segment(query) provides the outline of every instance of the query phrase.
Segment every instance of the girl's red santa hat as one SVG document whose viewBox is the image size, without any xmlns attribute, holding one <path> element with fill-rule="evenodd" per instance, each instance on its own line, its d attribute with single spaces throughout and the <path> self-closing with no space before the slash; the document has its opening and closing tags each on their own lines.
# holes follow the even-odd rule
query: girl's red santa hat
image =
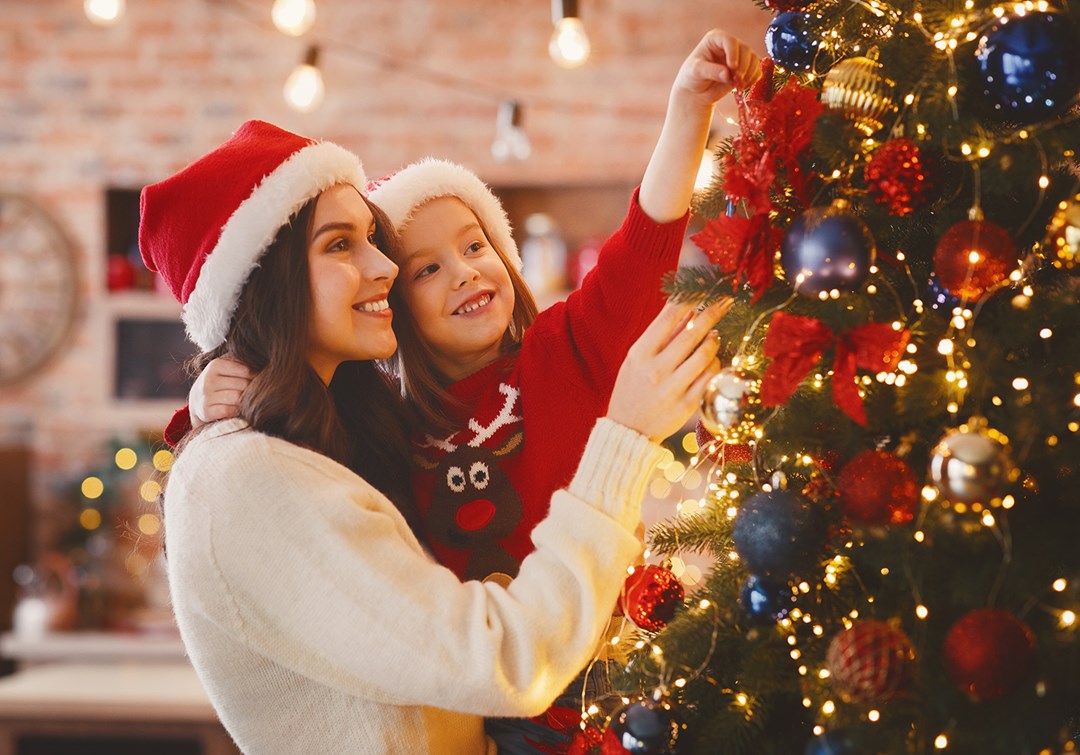
<svg viewBox="0 0 1080 755">
<path fill-rule="evenodd" d="M 521 268 L 520 254 L 511 232 L 511 225 L 502 204 L 490 189 L 475 173 L 460 165 L 444 160 L 429 157 L 409 165 L 393 174 L 368 185 L 370 200 L 385 212 L 393 225 L 400 233 L 420 206 L 434 199 L 451 196 L 459 199 L 476 215 L 489 238 L 517 268 Z"/>
<path fill-rule="evenodd" d="M 206 352 L 224 343 L 244 283 L 278 233 L 307 202 L 335 184 L 350 184 L 363 192 L 367 183 L 360 160 L 351 152 L 335 144 L 303 137 L 262 121 L 252 120 L 243 124 L 225 143 L 169 178 L 142 189 L 139 245 L 146 268 L 158 272 L 183 307 L 181 316 L 190 339 Z"/>
</svg>

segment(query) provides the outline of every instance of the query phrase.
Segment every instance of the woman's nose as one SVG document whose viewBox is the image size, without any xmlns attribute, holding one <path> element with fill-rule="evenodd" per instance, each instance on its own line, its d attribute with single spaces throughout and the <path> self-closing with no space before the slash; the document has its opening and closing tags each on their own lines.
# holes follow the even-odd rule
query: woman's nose
<svg viewBox="0 0 1080 755">
<path fill-rule="evenodd" d="M 374 257 L 367 266 L 367 271 L 370 278 L 374 280 L 381 280 L 388 279 L 392 281 L 396 278 L 399 270 L 398 266 L 384 254 L 376 249 Z"/>
</svg>

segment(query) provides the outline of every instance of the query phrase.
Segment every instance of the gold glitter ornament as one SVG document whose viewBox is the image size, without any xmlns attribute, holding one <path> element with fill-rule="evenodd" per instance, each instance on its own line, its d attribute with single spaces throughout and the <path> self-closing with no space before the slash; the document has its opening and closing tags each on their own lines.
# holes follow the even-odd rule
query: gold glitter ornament
<svg viewBox="0 0 1080 755">
<path fill-rule="evenodd" d="M 1048 233 L 1044 246 L 1048 258 L 1056 267 L 1067 270 L 1074 270 L 1080 263 L 1080 192 L 1071 198 L 1061 201 L 1048 226 Z"/>
<path fill-rule="evenodd" d="M 824 80 L 820 99 L 826 106 L 848 118 L 867 138 L 883 128 L 885 118 L 896 109 L 893 94 L 896 83 L 883 74 L 881 64 L 876 61 L 876 52 L 872 50 L 868 57 L 856 57 L 843 60 L 831 68 Z"/>
</svg>

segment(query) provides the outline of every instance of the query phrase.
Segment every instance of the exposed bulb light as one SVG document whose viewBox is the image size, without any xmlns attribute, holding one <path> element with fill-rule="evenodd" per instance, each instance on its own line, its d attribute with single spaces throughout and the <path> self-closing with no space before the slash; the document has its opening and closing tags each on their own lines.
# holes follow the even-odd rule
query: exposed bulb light
<svg viewBox="0 0 1080 755">
<path fill-rule="evenodd" d="M 503 100 L 499 106 L 496 122 L 496 135 L 491 147 L 492 157 L 502 163 L 511 160 L 525 160 L 531 155 L 531 146 L 523 128 L 522 107 L 517 101 L 509 100 Z"/>
<path fill-rule="evenodd" d="M 87 18 L 93 23 L 100 26 L 110 26 L 117 22 L 124 12 L 125 8 L 125 0 L 84 0 L 84 12 Z"/>
<path fill-rule="evenodd" d="M 316 9 L 314 0 L 275 0 L 272 8 L 271 15 L 274 25 L 280 32 L 292 36 L 301 36 L 309 30 L 315 21 Z"/>
<path fill-rule="evenodd" d="M 584 64 L 590 53 L 590 42 L 578 14 L 577 0 L 552 0 L 552 15 L 555 28 L 549 44 L 549 53 L 553 61 L 558 65 L 565 68 L 575 68 Z"/>
<path fill-rule="evenodd" d="M 324 85 L 321 72 L 318 67 L 319 48 L 315 46 L 310 46 L 307 52 L 304 61 L 293 70 L 286 81 L 284 87 L 284 96 L 288 105 L 297 111 L 305 113 L 313 111 L 321 104 L 324 94 Z"/>
</svg>

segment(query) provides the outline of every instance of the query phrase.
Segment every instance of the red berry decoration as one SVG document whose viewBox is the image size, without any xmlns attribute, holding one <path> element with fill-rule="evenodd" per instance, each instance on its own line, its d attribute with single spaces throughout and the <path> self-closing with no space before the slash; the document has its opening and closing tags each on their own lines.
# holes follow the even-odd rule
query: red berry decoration
<svg viewBox="0 0 1080 755">
<path fill-rule="evenodd" d="M 734 463 L 742 463 L 752 461 L 752 448 L 747 444 L 739 444 L 727 443 L 716 437 L 706 429 L 703 422 L 699 419 L 696 425 L 695 431 L 697 442 L 702 454 L 717 464 Z"/>
<path fill-rule="evenodd" d="M 842 509 L 852 519 L 871 525 L 904 524 L 912 520 L 919 504 L 919 485 L 908 465 L 894 454 L 883 450 L 867 450 L 856 455 L 841 470 L 839 481 Z"/>
<path fill-rule="evenodd" d="M 980 219 L 974 219 L 959 222 L 943 234 L 936 247 L 934 257 L 934 267 L 939 283 L 956 297 L 966 300 L 978 299 L 987 290 L 1007 277 L 1010 271 L 1016 267 L 1017 257 L 1016 246 L 1008 231 L 996 223 Z"/>
<path fill-rule="evenodd" d="M 827 651 L 826 663 L 830 673 L 832 685 L 844 699 L 857 704 L 880 704 L 886 702 L 907 685 L 914 673 L 915 654 L 910 641 L 903 632 L 882 621 L 870 619 L 859 621 L 834 637 Z"/>
<path fill-rule="evenodd" d="M 967 613 L 954 624 L 947 634 L 944 645 L 945 666 L 950 677 L 959 688 L 977 699 L 990 700 L 1003 697 L 1017 687 L 1032 671 L 1035 659 L 1035 638 L 1029 627 L 1007 611 L 990 609 L 979 609 Z"/>
<path fill-rule="evenodd" d="M 657 565 L 638 566 L 625 580 L 621 600 L 623 612 L 640 628 L 653 632 L 662 630 L 673 616 L 677 607 L 683 600 L 685 591 L 677 576 L 669 570 Z"/>
<path fill-rule="evenodd" d="M 864 176 L 867 187 L 878 203 L 887 206 L 892 215 L 903 216 L 927 205 L 933 198 L 933 193 L 936 187 L 936 180 L 931 168 L 915 143 L 905 137 L 887 141 L 874 152 L 864 170 Z"/>
</svg>

